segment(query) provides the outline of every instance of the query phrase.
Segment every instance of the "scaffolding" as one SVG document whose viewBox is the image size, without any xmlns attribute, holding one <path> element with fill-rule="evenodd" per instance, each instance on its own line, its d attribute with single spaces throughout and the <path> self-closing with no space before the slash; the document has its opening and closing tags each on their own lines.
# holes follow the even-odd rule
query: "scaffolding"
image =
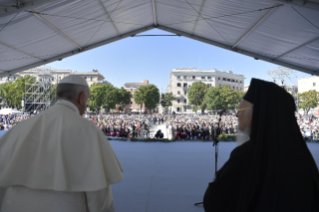
<svg viewBox="0 0 319 212">
<path fill-rule="evenodd" d="M 267 76 L 269 81 L 272 81 L 282 87 L 294 97 L 296 106 L 297 107 L 297 111 L 299 111 L 298 89 L 297 83 L 298 79 L 297 72 L 289 68 L 279 66 L 279 67 L 270 71 L 267 71 Z"/>
<path fill-rule="evenodd" d="M 23 72 L 28 76 L 25 82 L 25 97 L 24 101 L 25 105 L 25 111 L 29 112 L 32 111 L 36 111 L 45 110 L 49 108 L 56 102 L 56 97 L 55 93 L 52 93 L 52 89 L 54 78 L 54 76 L 50 73 L 55 70 L 48 66 L 41 66 Z"/>
</svg>

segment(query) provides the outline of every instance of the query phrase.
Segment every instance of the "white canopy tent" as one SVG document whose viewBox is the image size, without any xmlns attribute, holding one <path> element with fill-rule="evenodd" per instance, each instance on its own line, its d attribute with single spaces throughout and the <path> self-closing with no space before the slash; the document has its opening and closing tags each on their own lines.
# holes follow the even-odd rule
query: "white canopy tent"
<svg viewBox="0 0 319 212">
<path fill-rule="evenodd" d="M 319 75 L 319 0 L 247 0 L 243 1 L 233 0 L 85 0 L 26 0 L 22 1 L 8 0 L 2 0 L 0 8 L 0 76 L 11 74 L 55 61 L 113 42 L 156 28 L 203 42 L 259 59 L 314 75 Z"/>
<path fill-rule="evenodd" d="M 1 109 L 0 111 L 0 115 L 17 114 L 23 114 L 23 112 L 20 112 L 20 111 L 9 108 L 4 108 L 6 109 Z"/>
</svg>

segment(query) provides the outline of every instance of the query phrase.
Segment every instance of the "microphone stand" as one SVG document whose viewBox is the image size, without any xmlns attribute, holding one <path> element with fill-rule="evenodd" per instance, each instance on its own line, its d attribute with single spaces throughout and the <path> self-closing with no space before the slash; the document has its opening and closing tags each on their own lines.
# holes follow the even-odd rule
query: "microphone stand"
<svg viewBox="0 0 319 212">
<path fill-rule="evenodd" d="M 216 130 L 216 134 L 214 138 L 213 139 L 213 146 L 215 146 L 215 170 L 214 179 L 216 179 L 217 175 L 218 156 L 218 145 L 219 141 L 218 138 L 221 133 L 220 122 L 221 122 L 221 118 L 222 114 L 226 111 L 224 110 L 223 110 L 217 114 L 221 115 L 220 116 L 217 129 Z M 196 206 L 203 204 L 205 202 L 200 202 L 198 203 L 193 204 Z"/>
</svg>

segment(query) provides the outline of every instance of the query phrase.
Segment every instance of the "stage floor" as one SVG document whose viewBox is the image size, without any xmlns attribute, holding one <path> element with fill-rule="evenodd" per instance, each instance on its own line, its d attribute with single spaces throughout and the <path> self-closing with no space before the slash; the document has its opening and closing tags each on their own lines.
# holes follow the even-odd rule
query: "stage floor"
<svg viewBox="0 0 319 212">
<path fill-rule="evenodd" d="M 143 142 L 134 142 L 110 141 L 110 142 L 124 169 L 124 179 L 119 183 L 112 185 L 116 212 L 200 212 L 204 211 L 203 207 L 193 206 L 197 202 L 202 202 L 203 196 L 209 182 L 213 181 L 214 169 L 214 155 L 215 151 L 211 142 L 177 142 L 167 143 L 153 142 L 149 143 Z M 236 142 L 221 142 L 219 146 L 219 158 L 218 169 L 222 166 L 229 157 L 230 153 L 236 146 Z M 319 167 L 319 143 L 308 143 L 308 146 L 314 157 Z"/>
</svg>

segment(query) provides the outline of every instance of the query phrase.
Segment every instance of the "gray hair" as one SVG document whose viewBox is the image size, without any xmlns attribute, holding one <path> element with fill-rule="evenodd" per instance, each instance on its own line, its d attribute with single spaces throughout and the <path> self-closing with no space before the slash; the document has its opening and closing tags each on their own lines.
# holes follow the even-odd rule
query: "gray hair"
<svg viewBox="0 0 319 212">
<path fill-rule="evenodd" d="M 62 98 L 68 99 L 71 100 L 75 100 L 81 92 L 85 92 L 85 95 L 88 96 L 89 90 L 90 89 L 86 86 L 71 84 L 58 84 L 56 91 L 56 93 L 57 99 Z"/>
</svg>

